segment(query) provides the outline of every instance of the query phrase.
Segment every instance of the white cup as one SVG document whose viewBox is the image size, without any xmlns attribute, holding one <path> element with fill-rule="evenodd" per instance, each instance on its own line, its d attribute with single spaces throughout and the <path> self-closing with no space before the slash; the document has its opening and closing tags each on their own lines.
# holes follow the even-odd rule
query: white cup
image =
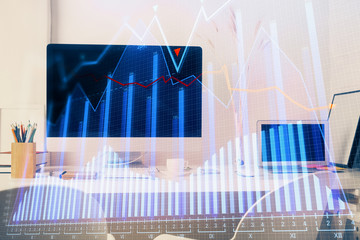
<svg viewBox="0 0 360 240">
<path fill-rule="evenodd" d="M 184 159 L 182 158 L 169 158 L 171 159 L 167 159 L 166 163 L 167 171 L 172 174 L 177 175 L 183 174 L 184 170 L 184 169 L 188 167 L 188 161 L 184 161 Z"/>
</svg>

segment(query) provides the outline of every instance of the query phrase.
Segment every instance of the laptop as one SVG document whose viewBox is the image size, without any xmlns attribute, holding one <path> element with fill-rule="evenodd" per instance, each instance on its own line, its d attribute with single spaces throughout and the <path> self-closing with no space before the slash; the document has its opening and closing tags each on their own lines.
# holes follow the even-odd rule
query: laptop
<svg viewBox="0 0 360 240">
<path fill-rule="evenodd" d="M 313 172 L 316 170 L 316 166 L 324 166 L 328 165 L 328 121 L 283 121 L 261 120 L 257 122 L 257 128 L 258 142 L 260 157 L 259 166 L 277 173 L 306 172 Z"/>
</svg>

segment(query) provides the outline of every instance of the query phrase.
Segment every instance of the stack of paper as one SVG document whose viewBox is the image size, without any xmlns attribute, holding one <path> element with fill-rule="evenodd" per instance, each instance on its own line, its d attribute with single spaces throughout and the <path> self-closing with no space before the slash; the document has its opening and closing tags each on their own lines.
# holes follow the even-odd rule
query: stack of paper
<svg viewBox="0 0 360 240">
<path fill-rule="evenodd" d="M 0 174 L 11 173 L 11 154 L 0 154 Z M 37 153 L 36 156 L 36 167 L 37 171 L 46 166 L 46 164 L 50 162 L 50 153 Z"/>
</svg>

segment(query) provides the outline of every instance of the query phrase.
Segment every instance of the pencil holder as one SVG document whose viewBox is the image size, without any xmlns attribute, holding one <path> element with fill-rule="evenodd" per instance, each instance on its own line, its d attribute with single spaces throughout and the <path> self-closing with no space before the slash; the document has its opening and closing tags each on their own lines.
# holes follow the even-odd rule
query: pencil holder
<svg viewBox="0 0 360 240">
<path fill-rule="evenodd" d="M 36 170 L 36 143 L 12 143 L 11 148 L 11 177 L 14 178 L 34 178 Z"/>
</svg>

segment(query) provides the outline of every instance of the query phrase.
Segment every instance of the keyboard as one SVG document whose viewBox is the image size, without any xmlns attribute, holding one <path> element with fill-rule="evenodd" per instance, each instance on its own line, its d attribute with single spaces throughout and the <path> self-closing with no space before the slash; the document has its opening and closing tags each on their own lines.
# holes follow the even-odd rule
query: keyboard
<svg viewBox="0 0 360 240">
<path fill-rule="evenodd" d="M 267 170 L 272 172 L 273 173 L 304 173 L 309 172 L 307 173 L 312 173 L 317 171 L 316 169 L 312 168 L 303 167 L 299 165 L 294 165 L 296 166 L 264 166 L 263 168 Z"/>
</svg>

